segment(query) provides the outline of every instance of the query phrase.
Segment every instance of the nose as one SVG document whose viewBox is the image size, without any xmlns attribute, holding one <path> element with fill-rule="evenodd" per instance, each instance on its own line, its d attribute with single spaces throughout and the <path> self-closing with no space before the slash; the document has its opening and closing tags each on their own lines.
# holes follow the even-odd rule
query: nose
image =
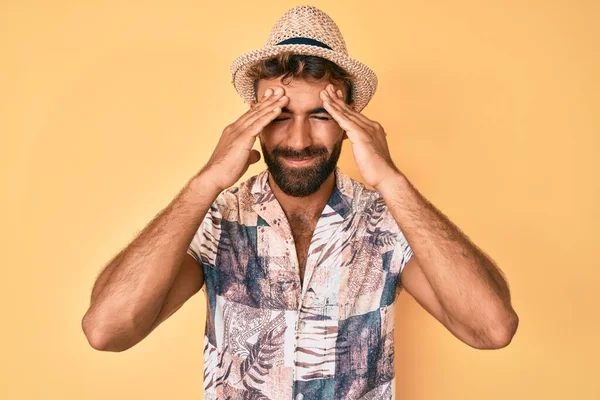
<svg viewBox="0 0 600 400">
<path fill-rule="evenodd" d="M 288 147 L 295 149 L 300 151 L 308 147 L 312 146 L 312 142 L 311 127 L 309 121 L 302 118 L 293 118 L 293 121 L 290 127 L 288 132 L 287 143 Z"/>
</svg>

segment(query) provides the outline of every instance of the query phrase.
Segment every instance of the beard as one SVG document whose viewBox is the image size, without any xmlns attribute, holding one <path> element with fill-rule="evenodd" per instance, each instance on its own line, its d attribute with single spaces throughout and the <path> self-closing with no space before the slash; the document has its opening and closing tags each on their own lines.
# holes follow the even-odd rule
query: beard
<svg viewBox="0 0 600 400">
<path fill-rule="evenodd" d="M 330 155 L 325 147 L 310 147 L 298 152 L 294 149 L 275 147 L 272 152 L 267 152 L 261 140 L 261 148 L 264 159 L 269 171 L 278 187 L 287 195 L 294 197 L 303 197 L 308 196 L 316 192 L 335 169 L 341 152 L 343 139 L 340 139 L 334 146 Z M 286 164 L 281 157 L 297 160 L 310 157 L 315 157 L 311 165 L 304 167 L 293 167 Z"/>
</svg>

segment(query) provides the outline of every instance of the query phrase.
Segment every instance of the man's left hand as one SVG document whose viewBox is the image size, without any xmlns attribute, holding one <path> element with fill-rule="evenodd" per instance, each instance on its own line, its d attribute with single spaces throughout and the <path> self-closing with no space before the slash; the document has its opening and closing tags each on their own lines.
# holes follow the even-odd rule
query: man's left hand
<svg viewBox="0 0 600 400">
<path fill-rule="evenodd" d="M 393 162 L 389 150 L 386 138 L 386 133 L 380 124 L 351 109 L 344 101 L 340 90 L 336 91 L 333 85 L 329 84 L 326 89 L 321 91 L 320 96 L 324 103 L 324 107 L 344 131 L 346 136 L 351 142 L 356 163 L 365 183 L 376 189 L 390 177 L 397 176 L 400 172 Z"/>
</svg>

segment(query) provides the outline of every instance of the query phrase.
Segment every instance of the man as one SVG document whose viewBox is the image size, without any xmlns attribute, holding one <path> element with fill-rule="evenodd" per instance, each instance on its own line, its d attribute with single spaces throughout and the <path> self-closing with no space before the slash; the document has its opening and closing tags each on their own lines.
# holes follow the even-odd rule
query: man
<svg viewBox="0 0 600 400">
<path fill-rule="evenodd" d="M 500 348 L 510 343 L 518 324 L 507 285 L 498 267 L 417 191 L 392 161 L 383 127 L 360 113 L 376 91 L 377 77 L 367 66 L 349 57 L 339 29 L 329 16 L 312 6 L 298 6 L 288 11 L 274 26 L 266 46 L 239 57 L 231 66 L 234 87 L 252 107 L 235 122 L 226 127 L 208 163 L 126 249 L 113 259 L 99 277 L 92 292 L 91 305 L 81 324 L 92 347 L 108 351 L 122 351 L 138 343 L 206 284 L 208 306 L 205 341 L 205 394 L 207 399 L 390 399 L 394 397 L 394 304 L 402 287 L 458 338 L 478 350 Z M 345 139 L 349 140 L 361 175 L 370 189 L 348 177 L 336 165 Z M 258 137 L 268 169 L 231 189 L 252 164 L 260 160 L 260 153 L 251 148 Z"/>
</svg>

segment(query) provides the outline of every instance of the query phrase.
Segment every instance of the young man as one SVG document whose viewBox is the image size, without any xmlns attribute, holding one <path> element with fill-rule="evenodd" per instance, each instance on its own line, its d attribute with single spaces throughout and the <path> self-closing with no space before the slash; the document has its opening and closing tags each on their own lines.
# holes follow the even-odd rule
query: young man
<svg viewBox="0 0 600 400">
<path fill-rule="evenodd" d="M 329 16 L 312 6 L 298 6 L 288 11 L 274 26 L 266 46 L 239 57 L 232 65 L 233 86 L 252 107 L 235 122 L 226 127 L 209 162 L 127 248 L 115 257 L 98 278 L 82 327 L 93 348 L 119 352 L 137 344 L 206 283 L 208 309 L 205 340 L 205 394 L 207 399 L 390 399 L 394 397 L 394 304 L 402 287 L 458 338 L 474 348 L 487 349 L 506 347 L 516 330 L 519 320 L 511 305 L 509 289 L 498 267 L 416 190 L 391 159 L 383 127 L 360 113 L 376 91 L 377 77 L 367 66 L 349 57 L 339 29 Z M 349 141 L 362 176 L 371 189 L 347 177 L 336 165 L 345 139 Z M 258 137 L 268 169 L 231 189 L 261 154 L 252 148 Z"/>
</svg>

